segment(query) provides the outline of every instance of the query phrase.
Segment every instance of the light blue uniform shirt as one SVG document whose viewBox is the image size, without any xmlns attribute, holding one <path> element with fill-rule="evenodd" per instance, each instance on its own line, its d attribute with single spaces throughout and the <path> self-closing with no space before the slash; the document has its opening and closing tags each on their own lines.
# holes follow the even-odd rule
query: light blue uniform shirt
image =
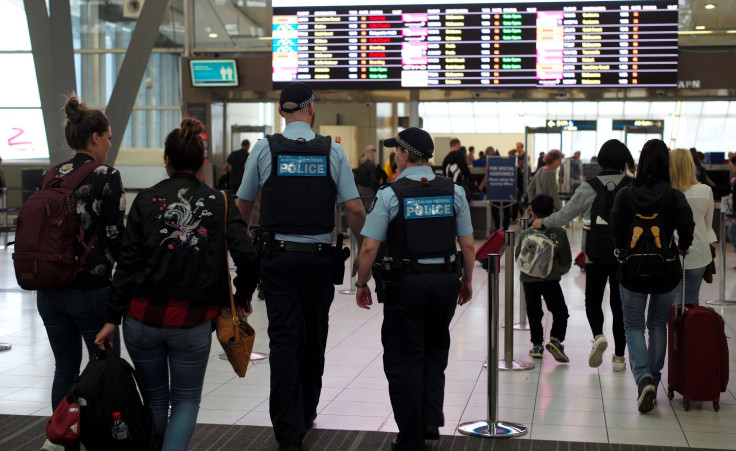
<svg viewBox="0 0 736 451">
<path fill-rule="evenodd" d="M 263 138 L 256 142 L 246 163 L 243 180 L 237 192 L 237 197 L 246 201 L 255 201 L 258 193 L 271 174 L 272 164 L 272 158 L 269 144 L 267 139 Z M 344 150 L 340 144 L 332 140 L 330 156 L 330 173 L 337 187 L 337 204 L 359 197 L 350 164 Z M 275 234 L 275 239 L 303 243 L 320 243 L 333 244 L 334 231 L 328 233 L 312 235 Z M 315 134 L 306 122 L 297 121 L 287 124 L 282 133 L 284 137 L 295 140 L 301 137 L 308 141 L 314 138 Z"/>
<path fill-rule="evenodd" d="M 367 217 L 361 235 L 381 242 L 385 241 L 389 223 L 397 216 L 399 209 L 399 200 L 391 187 L 378 190 L 374 207 Z M 468 203 L 463 188 L 454 184 L 454 207 L 456 215 L 455 219 L 457 236 L 467 236 L 473 233 Z M 400 173 L 397 179 L 405 177 L 411 180 L 420 181 L 423 177 L 432 180 L 436 177 L 430 166 L 414 166 L 407 168 Z M 425 264 L 444 263 L 443 258 L 418 259 L 419 263 Z"/>
</svg>

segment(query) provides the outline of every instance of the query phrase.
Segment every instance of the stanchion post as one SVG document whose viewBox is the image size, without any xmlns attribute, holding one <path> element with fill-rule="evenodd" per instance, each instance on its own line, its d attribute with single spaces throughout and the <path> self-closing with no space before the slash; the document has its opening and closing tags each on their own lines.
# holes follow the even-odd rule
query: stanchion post
<svg viewBox="0 0 736 451">
<path fill-rule="evenodd" d="M 353 262 L 355 261 L 356 255 L 356 241 L 352 233 L 350 234 L 351 244 L 351 248 L 350 261 L 349 272 L 352 273 Z M 355 285 L 356 281 L 355 276 L 351 275 L 350 280 L 350 289 L 343 289 L 338 292 L 342 294 L 354 295 L 358 292 Z"/>
<path fill-rule="evenodd" d="M 514 330 L 529 330 L 530 328 L 527 321 L 526 309 L 525 294 L 523 284 L 520 283 L 519 290 L 519 322 L 514 324 Z M 520 222 L 520 227 L 519 234 L 525 230 L 529 227 L 529 216 L 522 215 Z"/>
<path fill-rule="evenodd" d="M 513 316 L 514 290 L 513 291 L 514 278 L 515 233 L 511 230 L 506 230 L 504 234 L 506 247 L 505 256 L 505 315 L 504 319 L 505 323 L 504 344 L 504 359 L 507 364 L 513 360 Z"/>
<path fill-rule="evenodd" d="M 719 274 L 717 274 L 719 278 L 719 298 L 715 300 L 709 300 L 705 303 L 709 305 L 726 306 L 731 306 L 736 305 L 736 300 L 727 300 L 725 294 L 726 253 L 726 241 L 728 217 L 724 212 L 721 212 L 721 230 L 719 244 Z M 723 205 L 723 201 L 721 201 L 721 205 Z"/>
<path fill-rule="evenodd" d="M 487 419 L 459 424 L 458 429 L 462 434 L 476 436 L 494 438 L 509 438 L 523 435 L 527 433 L 527 428 L 521 424 L 498 421 L 498 368 L 490 364 L 488 368 L 487 391 Z M 498 338 L 499 320 L 498 316 L 499 306 L 499 288 L 500 254 L 488 254 L 488 354 L 487 358 L 489 362 L 498 361 Z"/>
<path fill-rule="evenodd" d="M 7 187 L 1 187 L 2 200 L 3 220 L 3 227 L 4 233 L 3 231 L 4 238 L 3 240 L 4 246 L 7 250 L 8 242 L 8 223 L 7 200 Z"/>
<path fill-rule="evenodd" d="M 505 313 L 504 321 L 505 323 L 504 342 L 504 359 L 498 362 L 498 368 L 502 370 L 511 371 L 518 371 L 529 370 L 535 368 L 535 363 L 519 361 L 513 359 L 514 306 L 515 246 L 515 232 L 511 230 L 507 230 L 504 234 L 505 240 Z"/>
</svg>

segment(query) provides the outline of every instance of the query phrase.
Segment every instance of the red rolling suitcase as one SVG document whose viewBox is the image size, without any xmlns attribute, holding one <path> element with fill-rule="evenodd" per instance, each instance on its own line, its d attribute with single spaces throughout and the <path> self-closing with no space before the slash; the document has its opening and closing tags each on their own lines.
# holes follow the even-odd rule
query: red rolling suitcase
<svg viewBox="0 0 736 451">
<path fill-rule="evenodd" d="M 493 253 L 499 253 L 505 244 L 505 236 L 503 230 L 494 231 L 483 244 L 479 246 L 476 252 L 475 257 L 477 261 L 481 262 L 484 269 L 487 269 L 487 255 Z"/>
<path fill-rule="evenodd" d="M 729 379 L 729 353 L 723 318 L 712 309 L 694 304 L 684 304 L 684 276 L 682 304 L 676 304 L 671 308 L 668 323 L 668 398 L 673 399 L 675 390 L 683 395 L 683 403 L 685 410 L 689 410 L 689 401 L 712 401 L 715 412 L 719 410 L 720 393 L 726 391 Z"/>
</svg>

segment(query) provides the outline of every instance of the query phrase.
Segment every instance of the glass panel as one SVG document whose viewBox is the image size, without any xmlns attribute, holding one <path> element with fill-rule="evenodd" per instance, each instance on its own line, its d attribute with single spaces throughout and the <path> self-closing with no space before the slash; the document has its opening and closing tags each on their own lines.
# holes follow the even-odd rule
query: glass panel
<svg viewBox="0 0 736 451">
<path fill-rule="evenodd" d="M 667 119 L 671 118 L 674 114 L 676 106 L 676 102 L 666 101 L 660 102 L 651 102 L 650 109 L 651 119 Z"/>
<path fill-rule="evenodd" d="M 699 126 L 697 130 L 697 149 L 702 152 L 707 152 L 722 151 L 721 144 L 721 139 L 724 129 L 724 118 L 701 118 Z M 678 142 L 677 146 L 687 148 L 694 146 L 695 141 L 691 142 Z"/>
<path fill-rule="evenodd" d="M 548 102 L 524 102 L 524 112 L 525 116 L 540 117 L 544 120 L 548 115 Z"/>
<path fill-rule="evenodd" d="M 49 155 L 45 128 L 41 108 L 36 109 L 0 109 L 0 154 L 4 160 L 48 159 Z"/>
<path fill-rule="evenodd" d="M 499 117 L 499 129 L 504 133 L 524 133 L 525 129 L 525 118 L 510 113 L 507 115 Z"/>
<path fill-rule="evenodd" d="M 475 122 L 474 118 L 470 116 L 458 116 L 454 115 L 450 118 L 451 126 L 451 133 L 476 133 Z"/>
<path fill-rule="evenodd" d="M 0 50 L 31 50 L 31 44 L 27 21 L 23 1 L 17 0 L 0 0 L 0 11 L 3 11 L 2 16 L 3 20 L 0 29 Z M 4 65 L 1 67 L 9 67 Z"/>
<path fill-rule="evenodd" d="M 687 119 L 681 118 L 678 125 L 679 125 L 676 131 L 675 144 L 678 147 L 684 147 L 688 148 L 692 146 L 688 143 L 695 143 L 699 124 L 699 120 L 695 119 Z"/>
<path fill-rule="evenodd" d="M 622 118 L 624 113 L 624 102 L 614 101 L 609 102 L 600 102 L 599 112 L 599 116 L 604 116 L 616 118 Z"/>
<path fill-rule="evenodd" d="M 576 102 L 574 106 L 573 119 L 594 119 L 597 117 L 598 109 L 598 102 Z"/>
<path fill-rule="evenodd" d="M 732 117 L 725 120 L 724 128 L 720 145 L 720 150 L 723 151 L 727 150 L 730 151 L 736 148 L 736 117 Z M 731 102 L 732 104 L 735 102 Z"/>
<path fill-rule="evenodd" d="M 681 116 L 700 116 L 703 102 L 699 101 L 683 101 L 682 104 Z"/>
<path fill-rule="evenodd" d="M 428 116 L 430 117 L 424 117 L 424 128 L 427 132 L 431 134 L 442 133 L 453 133 L 450 122 L 447 118 L 434 117 Z"/>
<path fill-rule="evenodd" d="M 134 29 L 137 24 L 137 16 L 128 12 L 119 2 L 101 2 L 97 0 L 84 0 L 71 3 L 73 41 L 75 49 L 100 49 L 127 48 Z M 183 46 L 184 32 L 183 0 L 172 0 L 164 14 L 154 46 L 158 48 Z M 193 2 L 199 4 L 209 2 Z"/>
<path fill-rule="evenodd" d="M 707 101 L 703 103 L 702 114 L 710 116 L 713 115 L 724 115 L 728 112 L 729 101 Z"/>
<path fill-rule="evenodd" d="M 573 102 L 556 102 L 552 103 L 556 106 L 556 116 L 548 119 L 568 119 L 572 118 L 573 110 Z"/>
<path fill-rule="evenodd" d="M 624 116 L 627 118 L 636 119 L 649 118 L 649 107 L 650 103 L 642 101 L 628 101 L 624 103 Z"/>
<path fill-rule="evenodd" d="M 194 48 L 234 48 L 252 50 L 270 50 L 271 46 L 272 14 L 271 2 L 263 0 L 239 1 L 200 1 L 192 2 L 194 6 Z"/>
<path fill-rule="evenodd" d="M 129 148 L 154 148 L 163 149 L 166 135 L 180 124 L 182 118 L 181 111 L 177 110 L 133 110 L 124 134 L 122 147 Z"/>
<path fill-rule="evenodd" d="M 474 113 L 476 118 L 481 117 L 489 118 L 490 117 L 496 117 L 498 114 L 498 104 L 495 102 L 476 102 L 472 104 Z"/>
<path fill-rule="evenodd" d="M 4 87 L 2 95 L 0 97 L 0 107 L 40 107 L 41 105 L 34 63 L 33 60 L 33 54 L 0 54 L 0 65 L 3 69 L 0 72 L 0 86 Z"/>
</svg>

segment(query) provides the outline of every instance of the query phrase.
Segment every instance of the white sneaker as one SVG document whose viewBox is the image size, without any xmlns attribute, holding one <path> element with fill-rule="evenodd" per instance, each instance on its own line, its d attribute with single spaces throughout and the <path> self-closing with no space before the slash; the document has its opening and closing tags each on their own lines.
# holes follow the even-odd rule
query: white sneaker
<svg viewBox="0 0 736 451">
<path fill-rule="evenodd" d="M 625 371 L 626 367 L 626 364 L 625 357 L 619 357 L 615 355 L 614 354 L 612 361 L 612 363 L 613 371 L 620 372 Z"/>
<path fill-rule="evenodd" d="M 604 335 L 600 335 L 594 340 L 591 352 L 589 356 L 589 367 L 595 368 L 599 367 L 602 363 L 603 357 L 603 353 L 606 349 L 608 345 L 607 340 Z"/>
<path fill-rule="evenodd" d="M 43 445 L 40 450 L 43 451 L 64 451 L 65 447 L 64 446 L 52 443 L 48 438 Z"/>
</svg>

